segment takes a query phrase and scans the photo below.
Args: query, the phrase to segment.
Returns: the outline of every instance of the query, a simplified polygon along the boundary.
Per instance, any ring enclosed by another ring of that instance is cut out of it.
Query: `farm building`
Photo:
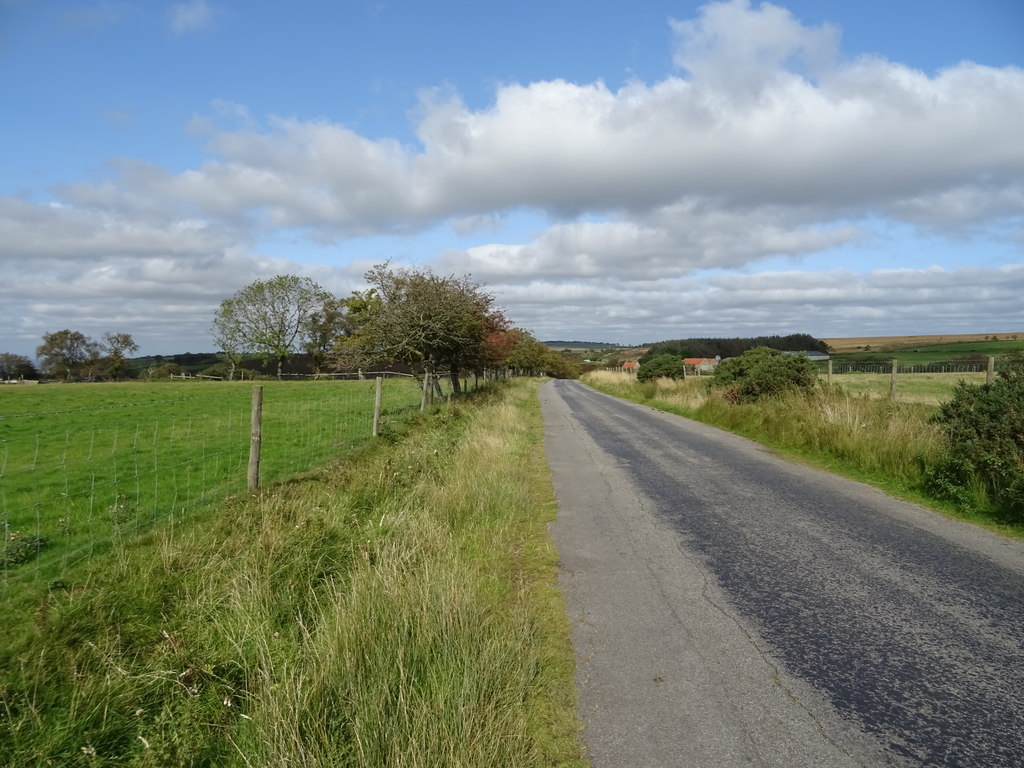
[[[714,358],[684,358],[683,361],[687,367],[689,372],[698,373],[709,373],[714,372],[716,366],[720,359],[719,357]]]

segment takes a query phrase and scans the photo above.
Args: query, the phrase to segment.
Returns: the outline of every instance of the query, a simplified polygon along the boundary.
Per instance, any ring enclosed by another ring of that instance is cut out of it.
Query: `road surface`
[[[779,459],[760,445],[700,424],[606,396],[574,381],[552,381],[541,388],[546,450],[560,510],[551,531],[561,559],[560,579],[572,625],[586,743],[593,768],[680,766],[771,766],[827,768],[831,766],[1024,766],[1024,545],[892,499],[874,489]]]

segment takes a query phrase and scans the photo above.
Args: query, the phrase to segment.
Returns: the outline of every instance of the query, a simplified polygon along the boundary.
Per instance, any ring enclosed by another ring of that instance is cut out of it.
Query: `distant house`
[[[684,358],[683,361],[687,367],[689,372],[698,373],[705,373],[714,372],[716,366],[721,358]]]
[[[639,367],[639,363],[631,361],[632,362],[627,362],[622,365],[622,371],[629,373],[636,373]]]

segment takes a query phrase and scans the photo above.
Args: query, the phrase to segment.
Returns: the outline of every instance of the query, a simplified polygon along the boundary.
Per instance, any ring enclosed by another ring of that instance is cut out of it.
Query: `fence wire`
[[[250,441],[252,383],[197,381],[153,384],[99,384],[5,387],[0,393],[0,599],[21,585],[46,582],[59,589],[70,570],[102,551],[128,544],[134,536],[157,527],[184,524],[197,510],[245,491]],[[281,481],[324,464],[371,439],[375,382],[370,381],[264,382],[261,484]],[[422,390],[417,380],[399,377],[384,381],[382,419],[384,429],[418,409]]]
[[[960,359],[909,363],[897,361],[896,370],[897,374],[933,373],[985,373],[988,368],[988,358]],[[852,361],[832,360],[832,372],[837,375],[855,373],[892,374],[892,360],[862,362]],[[994,370],[998,372],[1007,366],[1006,358],[994,357]],[[814,361],[820,373],[826,373],[828,366],[828,361]]]

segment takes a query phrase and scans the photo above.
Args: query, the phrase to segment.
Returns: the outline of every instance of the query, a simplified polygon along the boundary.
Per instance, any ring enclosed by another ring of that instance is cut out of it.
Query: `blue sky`
[[[250,281],[281,273],[305,274],[342,296],[359,287],[366,267],[383,260],[473,276],[491,289],[512,320],[543,338],[637,343],[689,336],[806,332],[821,336],[1024,331],[1024,3],[1015,0],[847,0],[604,3],[550,0],[515,4],[218,0],[175,2],[0,0],[0,302],[0,350],[31,355],[44,332],[70,327],[98,338],[106,331],[131,332],[147,355],[213,349],[207,332],[215,305]]]

